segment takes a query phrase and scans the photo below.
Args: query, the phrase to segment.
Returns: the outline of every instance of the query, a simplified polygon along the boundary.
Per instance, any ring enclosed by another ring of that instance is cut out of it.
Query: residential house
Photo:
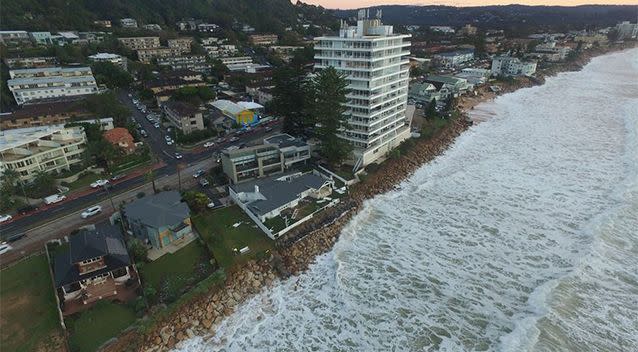
[[[179,31],[193,31],[197,30],[197,26],[200,21],[192,18],[188,18],[190,19],[185,19],[176,23],[176,25]]]
[[[287,134],[279,134],[265,139],[264,144],[255,146],[232,150],[224,150],[222,153],[222,169],[226,175],[233,184],[240,183],[255,178],[261,178],[278,173],[282,173],[299,164],[304,164],[311,158],[311,148],[306,142],[295,138]]]
[[[628,21],[624,21],[617,24],[615,28],[617,33],[617,39],[619,40],[634,39],[638,38],[638,23],[631,23]]]
[[[459,33],[466,36],[473,36],[477,34],[477,27],[473,26],[469,24],[467,24],[459,30]]]
[[[203,117],[203,111],[198,107],[187,103],[176,101],[171,101],[169,100],[162,105],[165,116],[170,123],[185,134],[188,134],[198,130],[204,130]]]
[[[52,40],[52,36],[50,32],[46,31],[47,32],[30,32],[30,35],[32,39],[36,44],[41,45],[49,45],[53,44]]]
[[[469,84],[474,86],[486,83],[489,78],[491,74],[491,69],[471,68],[465,68],[460,72],[454,76],[458,78],[465,79]]]
[[[138,26],[138,24],[136,20],[132,18],[122,18],[121,20],[120,18],[120,23],[123,28],[137,28]]]
[[[142,26],[142,28],[147,30],[154,31],[161,31],[162,29],[160,25],[158,24],[146,24]]]
[[[132,235],[151,247],[155,249],[161,249],[173,244],[178,244],[186,240],[193,235],[192,225],[188,205],[182,201],[180,193],[176,191],[166,191],[147,196],[136,200],[124,206],[123,211],[124,216],[129,229]]]
[[[224,115],[232,120],[239,125],[253,125],[259,122],[259,116],[254,109],[258,108],[263,110],[263,106],[255,103],[248,105],[245,104],[241,105],[228,100],[220,99],[211,103],[212,106]]]
[[[119,226],[106,223],[94,225],[94,229],[82,229],[79,233],[69,236],[68,249],[56,252],[53,263],[53,271],[55,286],[65,314],[71,314],[81,309],[79,307],[104,299],[120,298],[117,296],[128,292],[130,297],[140,284],[135,267],[129,255]],[[127,284],[131,280],[133,285]]]
[[[453,34],[455,33],[455,29],[449,26],[430,26],[430,30],[434,31],[435,32],[447,34]]]
[[[437,75],[427,75],[423,82],[432,83],[439,91],[444,85],[452,96],[456,97],[464,93],[473,89],[473,85],[468,83],[466,79],[458,77],[451,76]]]
[[[110,20],[96,20],[92,23],[94,23],[94,25],[105,28],[111,28],[112,26],[112,24]]]
[[[135,142],[133,137],[128,130],[127,128],[117,127],[106,131],[103,134],[104,139],[111,144],[117,147],[125,153],[130,154],[134,152],[136,148]]]
[[[221,27],[215,24],[203,23],[197,25],[197,30],[200,32],[205,32],[212,33],[216,32],[221,31]]]
[[[287,210],[295,208],[307,199],[313,201],[327,197],[332,193],[333,181],[324,177],[317,173],[291,173],[293,174],[278,175],[237,184],[229,185],[229,195],[249,217],[263,227],[267,220],[277,217]],[[281,233],[274,234],[266,232],[274,240]]]

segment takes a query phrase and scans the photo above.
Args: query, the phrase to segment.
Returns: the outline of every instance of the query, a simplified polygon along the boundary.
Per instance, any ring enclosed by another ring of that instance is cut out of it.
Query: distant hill
[[[134,18],[141,24],[155,23],[173,28],[175,23],[184,18],[193,18],[202,19],[229,28],[235,19],[252,25],[258,30],[272,32],[281,32],[287,26],[296,24],[300,12],[307,18],[311,18],[319,24],[335,23],[334,17],[320,7],[302,4],[294,5],[288,0],[3,0],[0,15],[0,25],[3,30],[23,29],[28,30],[85,30],[93,28],[93,21],[102,19],[111,20],[115,23],[121,18],[128,17]]]
[[[461,26],[469,23],[481,28],[507,29],[515,32],[529,28],[545,28],[549,30],[566,31],[572,29],[580,29],[597,26],[611,26],[622,20],[630,20],[635,23],[638,13],[638,6],[620,5],[589,5],[573,7],[549,6],[528,6],[520,5],[469,7],[430,6],[412,6],[390,5],[374,7],[383,10],[383,22],[392,24],[413,25],[438,25]],[[356,16],[356,10],[334,10],[336,17],[344,18]]]

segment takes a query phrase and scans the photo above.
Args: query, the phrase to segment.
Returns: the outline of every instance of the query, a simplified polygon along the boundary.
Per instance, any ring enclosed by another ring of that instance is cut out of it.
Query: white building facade
[[[537,63],[534,61],[523,61],[518,58],[514,57],[504,56],[498,56],[493,58],[492,63],[491,70],[493,75],[514,76],[529,76],[533,75],[536,71]]]
[[[9,89],[12,92],[17,104],[22,105],[36,102],[44,99],[48,100],[58,98],[94,94],[98,93],[98,87],[90,67],[69,67],[65,68],[57,67],[49,67],[47,68],[37,68],[10,70],[10,75],[11,79],[7,81]]]
[[[331,66],[346,76],[349,91],[346,114],[350,115],[348,128],[340,135],[354,146],[353,158],[348,161],[353,165],[355,170],[365,166],[384,156],[403,141],[410,137],[410,126],[406,117],[407,97],[408,93],[410,44],[406,39],[412,35],[394,34],[392,26],[382,25],[379,11],[376,18],[370,20],[368,10],[359,10],[359,19],[356,26],[348,26],[343,23],[338,36],[316,38],[315,53],[315,68],[324,69]]]
[[[86,145],[86,137],[82,127],[74,127],[66,128],[60,124],[56,126],[49,126],[14,129],[1,132],[0,137],[0,173],[6,169],[10,169],[18,172],[20,179],[27,182],[33,181],[39,171],[48,173],[69,170],[72,165],[81,164]]]

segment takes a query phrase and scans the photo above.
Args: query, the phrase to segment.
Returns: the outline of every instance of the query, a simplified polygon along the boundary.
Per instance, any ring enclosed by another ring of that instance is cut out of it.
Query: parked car
[[[182,159],[183,157],[184,156],[180,153],[177,153],[177,151],[174,155],[176,159]]]
[[[174,142],[170,139],[167,139],[166,142],[167,145],[172,145],[173,143]]]
[[[201,169],[199,170],[197,170],[193,175],[194,178],[198,178],[206,173],[205,172],[205,171]]]
[[[0,223],[8,222],[8,221],[12,220],[12,216],[7,214],[3,215],[0,215]]]
[[[141,135],[146,138],[147,136],[148,138],[148,135],[146,131],[142,129],[140,132]]]
[[[101,206],[97,205],[95,206],[93,206],[87,209],[83,212],[81,213],[81,217],[84,219],[95,215],[101,212],[102,209]]]
[[[96,188],[104,186],[109,183],[109,181],[104,179],[100,179],[90,184],[91,188]]]
[[[17,209],[18,214],[24,215],[28,213],[32,212],[38,209],[38,207],[36,206],[30,205],[26,205]]]
[[[273,131],[273,128],[269,126],[265,128],[265,132],[269,132]]]
[[[15,235],[14,235],[7,238],[7,242],[11,243],[19,240],[26,237],[26,234],[22,233],[20,233]]]
[[[48,196],[44,198],[44,203],[48,205],[60,202],[66,199],[66,196],[58,194],[56,194],[54,195]]]
[[[115,175],[111,177],[111,181],[114,181],[122,178],[126,175],[124,174],[119,174]]]
[[[203,187],[207,187],[209,184],[208,180],[206,178],[202,178],[199,180],[199,184]]]
[[[237,141],[240,139],[237,137],[233,137],[228,140],[232,143]]]
[[[3,242],[1,243],[0,244],[0,254],[3,254],[11,250],[12,248],[7,242]]]
[[[212,142],[207,142],[203,145],[206,149],[207,148],[214,146],[214,142],[210,141]]]
[[[154,125],[154,127],[158,129],[159,127],[160,129],[160,124],[156,122]]]

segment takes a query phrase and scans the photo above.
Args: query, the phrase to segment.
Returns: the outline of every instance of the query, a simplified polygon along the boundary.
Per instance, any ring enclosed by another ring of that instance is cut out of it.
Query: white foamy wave
[[[582,72],[561,74],[548,80],[544,86],[525,89],[501,97],[479,108],[493,117],[464,133],[446,153],[418,171],[395,191],[366,202],[364,210],[351,221],[332,251],[319,257],[306,273],[289,279],[249,300],[221,324],[213,338],[189,340],[180,351],[555,351],[638,351],[638,235],[635,230],[638,226],[638,124],[638,66],[634,66],[638,50],[596,58]]]

